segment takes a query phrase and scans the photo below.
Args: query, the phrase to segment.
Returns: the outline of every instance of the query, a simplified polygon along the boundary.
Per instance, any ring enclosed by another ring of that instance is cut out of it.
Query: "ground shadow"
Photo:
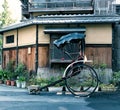
[[[109,92],[97,93],[86,99],[86,100],[88,103],[88,107],[89,107],[93,110],[120,110],[120,91],[115,91],[117,92]]]

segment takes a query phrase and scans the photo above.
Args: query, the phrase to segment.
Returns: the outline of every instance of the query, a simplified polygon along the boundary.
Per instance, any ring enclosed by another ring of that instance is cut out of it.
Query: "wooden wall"
[[[38,63],[39,67],[44,67],[48,66],[49,58],[49,47],[47,46],[42,46],[38,48]]]
[[[35,47],[28,47],[27,48],[23,48],[19,49],[18,56],[18,62],[21,62],[25,64],[25,66],[26,64],[29,71],[31,70],[34,70],[35,68]],[[30,54],[28,51],[30,51],[28,49],[30,48],[31,50]]]
[[[11,61],[16,61],[16,50],[14,49],[12,50],[5,50],[3,53],[3,65],[2,63],[3,68],[5,68],[8,62]]]
[[[20,47],[18,51],[18,62],[20,62],[24,63],[27,67],[29,71],[31,70],[35,70],[35,66],[36,56],[35,57],[36,50],[35,46],[29,46],[27,47]],[[48,45],[42,45],[44,46],[39,46],[38,49],[38,66],[40,67],[44,67],[48,66],[49,52],[48,48],[49,49]],[[17,52],[16,54],[16,49],[11,49],[9,50],[5,49],[7,50],[3,50],[3,67],[6,67],[7,63],[9,63],[10,60],[11,62],[11,60],[16,62],[16,58]]]
[[[105,63],[103,64],[107,64],[108,67],[111,67],[112,65],[112,48],[110,47],[86,47],[85,53],[87,57],[88,60],[92,60],[93,62],[93,64],[98,64],[99,65]]]

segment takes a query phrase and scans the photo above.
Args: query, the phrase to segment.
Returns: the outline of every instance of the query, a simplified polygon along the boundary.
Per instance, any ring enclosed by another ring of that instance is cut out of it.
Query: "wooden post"
[[[112,70],[116,72],[119,71],[120,71],[120,30],[119,32],[120,28],[120,24],[119,23],[115,23],[114,25],[113,23],[113,31],[112,44]]]
[[[35,59],[35,71],[37,74],[38,64],[38,23],[36,26],[36,46]]]
[[[18,28],[17,31],[17,39],[16,43],[17,41],[16,50],[16,65],[18,65],[18,51],[19,53],[18,46]]]

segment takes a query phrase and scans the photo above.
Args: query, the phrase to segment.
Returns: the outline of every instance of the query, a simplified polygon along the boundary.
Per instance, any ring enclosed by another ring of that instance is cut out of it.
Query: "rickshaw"
[[[91,60],[86,60],[85,57],[85,34],[81,33],[72,33],[65,35],[58,39],[53,42],[54,46],[55,46],[62,51],[71,59],[72,59],[72,62],[68,65],[64,71],[63,77],[61,79],[57,80],[56,81],[52,83],[42,87],[38,86],[37,87],[33,86],[34,87],[30,86],[28,87],[29,91],[30,94],[35,93],[37,93],[43,90],[44,89],[57,84],[63,81],[64,81],[65,86],[69,92],[75,96],[86,97],[84,96],[89,96],[94,93],[98,86],[98,82],[99,82],[97,73],[96,72],[90,65],[86,64],[86,62],[91,62]],[[73,59],[72,55],[74,54],[69,52],[65,49],[64,50],[65,45],[71,44],[73,43],[77,43],[79,46],[79,54]]]

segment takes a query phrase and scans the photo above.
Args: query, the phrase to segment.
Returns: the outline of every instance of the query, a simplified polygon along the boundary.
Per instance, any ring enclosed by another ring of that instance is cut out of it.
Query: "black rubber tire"
[[[96,71],[90,66],[85,64],[81,64],[79,61],[78,63],[76,63],[70,66],[66,72],[65,74],[66,80],[65,78],[65,83],[67,88],[73,95],[82,97],[89,96],[93,93],[94,93],[96,89],[98,86],[98,77]]]

